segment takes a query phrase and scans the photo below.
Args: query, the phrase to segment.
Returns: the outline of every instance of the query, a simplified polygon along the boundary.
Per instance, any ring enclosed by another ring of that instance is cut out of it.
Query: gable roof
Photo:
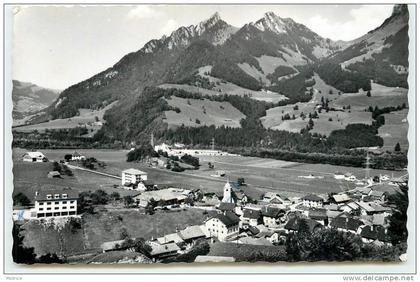
[[[303,200],[312,201],[318,202],[319,201],[323,201],[324,199],[314,194],[309,194],[305,196],[301,199]]]
[[[314,220],[323,220],[328,218],[327,214],[325,209],[310,209],[308,213],[308,217]]]
[[[195,226],[190,226],[179,232],[180,237],[184,240],[188,240],[197,238],[204,237],[206,236],[202,230],[198,225],[193,225]]]
[[[164,245],[156,244],[150,244],[152,248],[152,251],[149,253],[153,256],[174,252],[176,252],[181,249],[174,243],[169,243],[167,244],[162,244]]]
[[[34,200],[35,198],[35,201],[47,201],[61,200],[66,199],[64,200],[74,199],[78,199],[78,193],[77,191],[72,189],[73,188],[49,188],[39,191],[38,190],[38,195],[35,195]],[[47,199],[47,195],[51,195],[51,199]],[[55,198],[55,195],[59,195],[58,198]],[[64,195],[68,195],[65,198]]]
[[[32,152],[26,152],[23,156],[25,157],[26,155],[30,157],[31,158],[44,158],[45,156],[44,154],[38,151],[34,151]]]
[[[254,219],[259,219],[261,215],[261,212],[256,210],[250,209],[244,209],[243,213],[243,217],[245,218]]]
[[[295,217],[295,218],[290,219],[286,224],[284,228],[288,230],[297,231],[299,230],[299,224],[300,220],[301,220],[306,223],[306,224],[308,227],[310,232],[313,232],[316,227],[322,227],[322,225],[318,222],[312,219],[300,218]]]
[[[226,212],[222,214],[217,214],[208,220],[215,219],[213,218],[220,220],[224,225],[229,226],[235,225],[239,223],[240,221],[239,217],[232,212],[226,211],[228,212]]]
[[[386,230],[383,226],[379,225],[368,225],[361,228],[360,236],[367,239],[376,240],[383,242],[388,242],[390,241],[390,237],[386,234]]]
[[[332,220],[330,225],[331,227],[343,229],[348,230],[357,231],[359,227],[363,225],[364,223],[358,219],[357,219],[350,217],[337,217]]]
[[[157,241],[161,244],[172,243],[170,242],[176,243],[180,243],[184,241],[180,236],[178,233],[170,233],[172,234],[168,234],[159,238],[157,238]]]
[[[262,215],[267,217],[276,218],[280,217],[284,215],[285,211],[279,208],[273,207],[264,206],[261,210]]]
[[[351,200],[351,198],[346,194],[337,194],[332,196],[335,202],[338,203],[346,202]]]
[[[236,206],[235,203],[231,203],[221,202],[218,206],[217,208],[222,211],[232,211],[234,210]]]
[[[385,192],[384,191],[372,190],[369,194],[369,196],[376,197],[380,197],[384,196]]]

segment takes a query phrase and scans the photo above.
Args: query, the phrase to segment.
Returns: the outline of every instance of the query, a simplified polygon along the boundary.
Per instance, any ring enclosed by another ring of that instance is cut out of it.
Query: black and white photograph
[[[8,5],[10,28],[9,34],[10,72],[4,78],[11,87],[3,93],[13,107],[5,112],[5,132],[10,132],[10,144],[4,144],[9,153],[10,170],[4,172],[10,184],[4,185],[5,221],[11,240],[3,251],[19,269],[47,270],[65,266],[68,273],[80,266],[88,267],[129,265],[130,269],[167,268],[179,265],[193,269],[205,265],[208,269],[246,264],[247,269],[261,264],[268,267],[318,265],[333,272],[338,262],[365,266],[386,262],[386,268],[414,262],[415,246],[408,238],[415,235],[414,192],[415,188],[415,64],[414,57],[416,7],[412,4],[281,4],[185,4],[174,4]]]

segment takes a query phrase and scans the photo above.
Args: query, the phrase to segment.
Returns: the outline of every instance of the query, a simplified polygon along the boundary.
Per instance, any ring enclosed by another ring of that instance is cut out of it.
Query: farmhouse
[[[200,226],[196,225],[187,227],[183,230],[182,230],[178,233],[181,238],[182,238],[184,242],[189,243],[193,243],[195,239],[196,240],[207,237],[203,231]]]
[[[139,170],[137,169],[132,168],[122,171],[122,185],[137,184],[142,181],[148,180],[147,179],[147,173]]]
[[[241,220],[242,226],[255,226],[259,225],[262,221],[261,215],[261,211],[259,210],[255,210],[246,208],[247,209],[244,209],[242,217],[241,215]]]
[[[172,243],[164,244],[162,245],[155,241],[151,241],[150,243],[151,249],[150,256],[155,259],[161,259],[171,257],[177,255],[178,251],[180,251],[180,248],[176,245],[178,244]]]
[[[351,199],[347,194],[343,193],[344,194],[337,194],[332,196],[332,199],[333,197],[335,203],[337,204],[341,204],[351,201]]]
[[[210,237],[216,237],[218,240],[223,241],[234,236],[238,234],[239,230],[239,224],[240,220],[238,216],[231,212],[226,212],[223,214],[218,214],[213,217],[209,219],[205,222],[205,228],[208,233]]]
[[[314,194],[309,194],[302,198],[303,204],[306,207],[313,207],[317,208],[318,207],[322,207],[324,199]]]
[[[385,207],[382,206],[372,202],[367,203],[365,202],[356,202],[356,203],[360,208],[361,215],[367,215],[382,214],[382,213],[386,215],[384,216],[390,215],[392,211],[391,208]]]
[[[266,192],[263,197],[262,201],[265,202],[272,204],[279,204],[288,205],[291,203],[289,199],[286,197],[285,197],[273,192]]]
[[[362,241],[365,243],[375,243],[379,245],[391,245],[390,241],[391,241],[386,229],[383,226],[379,225],[368,225],[360,228],[358,232],[361,237],[362,237]]]
[[[373,190],[372,189],[368,195],[370,199],[377,201],[383,201],[381,202],[385,201],[386,197],[387,196],[385,192],[381,191]]]
[[[167,189],[158,190],[152,191],[148,191],[144,192],[139,195],[135,196],[134,199],[138,205],[142,207],[146,207],[147,205],[152,199],[156,201],[159,206],[165,206],[179,204],[183,203],[189,196],[191,192],[190,190],[187,190],[175,188],[169,188]]]
[[[350,232],[356,234],[359,227],[363,225],[363,222],[358,219],[354,218],[350,216],[340,216],[333,219],[330,225],[333,228],[338,229],[336,230],[341,231]]]
[[[40,218],[44,218],[66,216],[73,216],[77,215],[77,207],[78,193],[70,188],[65,189],[44,190],[39,192],[36,192],[35,197],[35,208],[34,206],[35,217]]]
[[[47,162],[48,160],[43,153],[39,152],[40,151],[37,151],[33,152],[26,152],[23,156],[23,161],[28,162]]]
[[[285,218],[285,211],[282,209],[273,207],[269,207],[265,206],[265,207],[261,209],[262,216],[263,218],[263,222],[264,226],[271,228],[276,228],[280,227],[281,223],[284,223],[286,219]]]
[[[300,224],[305,224],[308,228],[311,233],[315,232],[319,230],[323,227],[320,223],[314,220],[310,219],[294,217],[287,222],[284,228],[289,232],[298,232],[299,230]]]
[[[71,158],[72,161],[78,161],[85,160],[86,158],[86,157],[82,155],[75,151],[72,155]]]

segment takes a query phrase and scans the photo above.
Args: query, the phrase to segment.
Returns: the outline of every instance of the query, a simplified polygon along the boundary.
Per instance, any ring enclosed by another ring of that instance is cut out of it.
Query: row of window
[[[54,202],[55,205],[59,205],[60,203],[60,202],[56,202],[58,201]],[[62,201],[61,203],[63,204],[67,204],[67,201]],[[39,205],[44,205],[44,202],[39,202]],[[51,205],[52,202],[46,202],[47,205]],[[69,200],[70,204],[72,204],[76,201],[72,200],[74,201],[70,201]]]
[[[75,211],[72,211],[68,212],[58,212],[50,213],[52,212],[48,213],[39,213],[37,214],[37,218],[47,217],[58,216],[63,216],[76,215],[76,212]]]
[[[58,199],[60,198],[60,194],[54,194],[54,199]],[[63,194],[62,193],[61,198],[65,198],[64,199],[68,197],[68,196],[67,194]],[[47,199],[52,199],[52,194],[47,194]]]
[[[75,206],[70,206],[69,209],[75,209]],[[59,210],[60,208],[61,207],[55,207],[54,210]],[[43,208],[39,208],[39,211],[43,211],[45,209]],[[51,207],[47,207],[49,208],[46,208],[46,210],[51,210]],[[63,207],[62,208],[63,209],[67,209],[67,207],[65,206]]]

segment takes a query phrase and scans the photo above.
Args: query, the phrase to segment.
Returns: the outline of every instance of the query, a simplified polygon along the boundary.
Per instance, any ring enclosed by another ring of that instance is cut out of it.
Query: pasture
[[[101,123],[105,122],[103,118],[105,111],[109,109],[115,105],[119,101],[116,101],[99,110],[85,109],[79,109],[79,115],[70,118],[64,119],[57,119],[37,124],[21,126],[13,128],[13,130],[21,132],[30,132],[36,130],[43,132],[47,129],[63,129],[74,128],[82,126],[87,128],[89,132],[85,137],[91,137],[101,128],[101,124],[95,124],[96,119]]]
[[[390,150],[394,150],[395,144],[400,143],[402,149],[407,149],[409,144],[408,143],[408,137],[407,137],[409,125],[407,121],[408,110],[406,109],[400,111],[388,113],[389,114],[384,114],[385,120],[385,125],[381,126],[378,131],[378,135],[382,137],[384,141],[384,149]]]
[[[290,196],[300,196],[310,193],[326,194],[330,192],[339,192],[356,187],[354,183],[335,179],[332,175],[336,172],[350,172],[359,178],[363,178],[366,171],[362,168],[345,167],[320,164],[307,164],[252,157],[234,156],[217,156],[213,157],[205,156],[200,157],[200,170],[189,170],[179,173],[164,169],[154,168],[144,163],[136,162],[126,162],[127,151],[121,150],[78,150],[78,152],[88,157],[94,157],[106,163],[106,168],[97,168],[98,171],[116,175],[120,175],[122,170],[129,168],[136,168],[147,172],[149,180],[157,184],[173,185],[193,189],[200,189],[204,192],[214,192],[220,194],[227,179],[234,181],[243,176],[248,185],[243,187],[244,191],[254,199],[261,197],[265,192],[274,191]],[[113,188],[113,184],[120,184],[119,180],[73,169],[75,176],[68,179],[49,179],[45,176],[49,168],[40,173],[36,168],[43,164],[25,163],[16,161],[14,176],[15,192],[33,191],[32,193],[41,188],[44,183],[73,187],[81,191],[102,189],[109,193],[115,191],[123,195],[134,193],[128,190]],[[48,158],[57,160],[63,157],[70,150],[41,150]],[[403,175],[405,171],[388,171],[371,169],[370,175],[388,174],[397,177]],[[223,170],[227,173],[225,177],[212,177],[216,170]],[[324,178],[307,179],[299,176],[307,176],[311,174],[316,175]],[[214,169],[208,169],[208,161],[216,164]],[[23,151],[15,148],[14,151],[20,150],[21,155]],[[32,180],[37,179],[36,183]]]
[[[180,109],[179,113],[172,111],[165,111],[166,121],[170,127],[173,126],[179,126],[183,125],[193,127],[207,125],[207,126],[214,125],[218,127],[223,125],[229,127],[240,127],[240,120],[246,116],[227,102],[221,102],[211,101],[207,99],[186,99],[173,96],[169,99],[166,100],[170,106]],[[199,120],[199,124],[195,121]]]

